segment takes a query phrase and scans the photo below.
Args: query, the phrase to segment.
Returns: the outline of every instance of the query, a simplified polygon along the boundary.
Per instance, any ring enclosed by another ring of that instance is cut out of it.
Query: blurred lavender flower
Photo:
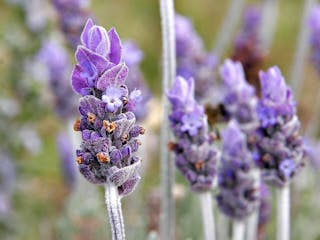
[[[221,166],[218,172],[218,183],[220,190],[219,194],[217,196],[217,201],[219,209],[228,216],[236,220],[243,220],[256,210],[259,204],[259,194],[255,180],[252,173],[253,165],[252,155],[247,146],[247,142],[246,135],[241,131],[240,127],[236,121],[231,121],[226,129],[222,132],[222,145],[223,149]]]
[[[121,52],[121,42],[114,28],[108,32],[103,28],[94,24],[89,18],[81,35],[81,45],[77,46],[76,57],[78,63],[75,67],[72,76],[72,84],[74,89],[77,93],[81,94],[79,110],[81,114],[81,119],[77,120],[74,125],[74,130],[82,132],[82,141],[81,148],[76,153],[80,171],[89,182],[97,184],[113,183],[118,189],[119,194],[123,196],[131,193],[138,182],[140,178],[138,172],[141,161],[139,157],[133,156],[133,153],[137,151],[140,143],[137,137],[145,131],[142,127],[135,125],[136,119],[132,108],[140,91],[135,90],[130,93],[125,82],[128,72],[127,66],[121,61],[122,57]]]
[[[33,127],[28,125],[23,125],[19,130],[18,135],[18,139],[22,144],[23,146],[29,153],[34,154],[38,154],[42,148],[42,141],[37,132]]]
[[[211,53],[207,53],[204,49],[202,40],[196,32],[193,26],[191,21],[187,18],[183,16],[177,14],[175,18],[176,42],[177,70],[177,74],[187,79],[194,76],[195,82],[195,98],[200,101],[206,100],[210,95],[210,99],[216,102],[218,97],[218,95],[216,97],[212,97],[213,94],[218,94],[215,78],[214,77],[214,71],[217,64],[217,60],[215,56]]]
[[[278,67],[273,67],[264,72],[260,71],[260,76],[262,92],[262,97],[258,105],[258,115],[260,122],[260,126],[257,132],[257,143],[259,152],[256,156],[255,161],[262,171],[262,177],[265,181],[278,187],[283,187],[290,182],[290,181],[304,164],[303,158],[304,154],[304,147],[302,139],[299,134],[300,123],[296,114],[296,105],[293,99],[291,90],[287,87],[284,79]]]
[[[243,21],[243,26],[235,41],[235,52],[232,58],[235,61],[239,61],[242,63],[246,79],[250,83],[255,86],[257,90],[260,90],[259,79],[258,72],[261,67],[263,63],[264,57],[261,47],[261,41],[259,38],[259,30],[261,23],[261,18],[262,14],[261,9],[255,6],[251,6],[246,9]]]
[[[313,139],[307,138],[304,139],[305,151],[306,157],[308,158],[312,165],[316,170],[319,170],[320,168],[320,142]]]
[[[0,159],[1,164],[0,165],[0,221],[4,221],[8,220],[11,208],[11,199],[14,189],[16,177],[15,168],[13,164],[13,162],[9,155],[5,153],[1,152]]]
[[[138,88],[142,93],[139,97],[135,108],[134,113],[138,121],[142,120],[147,115],[148,109],[146,105],[151,97],[151,93],[146,83],[143,75],[140,69],[140,64],[143,58],[143,53],[136,44],[130,41],[126,41],[123,45],[123,60],[130,69],[127,80],[127,86],[129,91],[133,91]]]
[[[70,140],[66,134],[60,133],[57,138],[56,140],[58,151],[60,157],[61,163],[61,167],[64,179],[69,188],[71,189],[74,187],[76,180],[76,166],[74,162],[74,158],[72,150],[72,144]]]
[[[223,105],[228,118],[235,119],[241,126],[242,130],[251,131],[255,130],[259,125],[257,113],[257,108],[258,100],[255,94],[255,89],[251,85],[246,82],[244,72],[241,63],[232,61],[227,59],[224,63],[220,70],[220,74],[225,88],[224,92]]]
[[[54,95],[55,101],[55,109],[59,116],[63,119],[69,118],[75,115],[76,111],[76,104],[75,95],[72,90],[70,83],[68,80],[71,69],[70,60],[69,62],[68,56],[64,48],[56,41],[52,39],[44,41],[43,45],[39,52],[37,56],[37,60],[45,65],[48,70],[49,80],[50,87]]]
[[[309,20],[310,36],[310,43],[312,52],[311,57],[312,62],[314,65],[319,75],[320,73],[320,5],[315,5],[310,14]]]
[[[86,22],[89,17],[89,12],[85,9],[89,1],[87,0],[52,0],[52,2],[57,11],[59,18],[60,29],[65,35],[68,42],[73,49],[76,49],[77,45],[80,44],[79,39],[82,30]]]
[[[211,190],[213,181],[216,174],[216,162],[218,155],[217,150],[213,144],[214,139],[215,138],[208,133],[207,119],[203,107],[198,104],[197,103],[194,97],[194,80],[191,78],[188,80],[178,76],[171,90],[167,94],[167,95],[172,107],[172,112],[169,118],[171,124],[171,128],[176,138],[176,143],[170,144],[171,150],[173,150],[176,155],[176,165],[181,172],[187,179],[193,191],[200,192]]]

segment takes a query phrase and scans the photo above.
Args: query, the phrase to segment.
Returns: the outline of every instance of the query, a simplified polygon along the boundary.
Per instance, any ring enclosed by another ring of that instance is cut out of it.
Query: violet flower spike
[[[82,117],[74,123],[74,130],[82,133],[82,143],[80,148],[76,153],[80,171],[85,178],[90,182],[95,184],[104,185],[106,190],[106,200],[112,231],[112,239],[116,240],[125,239],[123,219],[121,211],[121,207],[120,198],[129,194],[134,190],[140,179],[138,172],[141,162],[140,158],[133,155],[138,150],[140,143],[137,137],[145,132],[145,129],[135,124],[136,120],[134,113],[129,110],[127,106],[130,93],[125,82],[128,74],[128,69],[125,64],[121,61],[121,42],[114,28],[107,32],[104,28],[94,25],[91,19],[89,18],[81,36],[81,43],[83,44],[78,46],[76,53],[77,64],[74,69],[72,77],[72,84],[75,91],[81,95],[79,110]]]
[[[277,240],[286,240],[290,239],[290,190],[289,185],[291,181],[304,165],[304,157],[305,153],[303,141],[299,133],[300,123],[296,114],[296,105],[293,99],[291,90],[286,86],[285,81],[278,67],[273,67],[264,72],[260,72],[260,77],[262,93],[262,97],[258,106],[258,115],[260,122],[260,127],[257,132],[258,153],[255,160],[261,170],[262,178],[265,182],[273,185],[277,187],[278,207],[278,223]]]
[[[249,84],[246,81],[244,73],[243,68],[240,62],[234,62],[231,60],[227,59],[222,66],[220,70],[220,74],[223,82],[224,88],[224,92],[223,103],[225,111],[227,115],[226,117],[230,119],[234,119],[240,124],[242,129],[247,132],[254,131],[259,125],[256,107],[257,109],[258,100],[255,94],[255,89]]]
[[[209,203],[210,208],[206,210],[203,210],[203,215],[212,210],[210,191],[212,188],[213,180],[216,174],[216,164],[218,156],[218,152],[213,143],[214,139],[209,133],[206,116],[203,107],[198,104],[194,98],[194,81],[192,78],[188,80],[178,76],[172,88],[167,94],[169,100],[171,104],[172,110],[171,114],[169,117],[171,129],[176,139],[176,143],[170,143],[171,150],[175,153],[175,161],[177,167],[189,183],[191,190],[195,192],[201,196],[201,206]],[[205,239],[213,239],[215,236],[214,230],[213,215],[208,216],[210,220],[208,223],[208,219],[204,218],[203,221],[205,233]],[[205,201],[202,199],[208,199]]]

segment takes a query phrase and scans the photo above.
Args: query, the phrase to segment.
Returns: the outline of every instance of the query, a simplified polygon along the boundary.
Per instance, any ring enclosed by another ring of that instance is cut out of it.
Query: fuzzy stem
[[[289,240],[290,238],[290,190],[289,186],[285,186],[285,187],[278,189],[277,190],[277,222],[277,240]]]
[[[170,139],[170,134],[168,118],[169,110],[169,104],[165,94],[166,92],[171,86],[176,76],[176,54],[175,45],[174,8],[174,4],[173,0],[160,0],[160,11],[161,19],[162,37],[163,59],[162,61],[163,75],[162,89],[163,93],[162,101],[163,105],[163,118],[161,132],[161,180],[162,192],[160,220],[160,236],[162,240],[169,240],[174,239],[174,229],[175,225],[174,216],[174,205],[172,193],[172,188],[174,181],[174,162],[171,158],[167,145]]]
[[[233,223],[232,236],[232,240],[244,240],[245,234],[245,225],[243,221],[234,220]]]
[[[296,47],[297,51],[295,53],[291,71],[290,81],[293,91],[295,95],[296,101],[298,101],[302,81],[302,77],[304,69],[304,64],[307,56],[308,44],[309,37],[310,33],[310,30],[308,26],[307,27],[307,22],[309,17],[310,11],[314,5],[315,4],[315,0],[306,0],[305,2],[303,16],[300,26],[300,31]]]
[[[203,193],[199,193],[198,195],[201,207],[202,216],[204,235],[204,240],[214,240],[216,239],[215,234],[215,227],[213,213],[213,208],[211,195],[209,191]]]
[[[258,205],[256,210],[248,217],[247,222],[246,240],[255,240],[257,237],[258,224],[259,214],[259,208],[260,206]],[[255,183],[255,188],[258,192],[260,189],[261,180],[260,177],[260,171],[259,169],[255,169],[252,171],[252,175]]]
[[[277,24],[278,10],[278,0],[262,0],[262,17],[260,30],[259,34],[261,41],[262,49],[268,51],[271,45],[275,30],[276,22]]]
[[[109,220],[111,227],[112,236],[112,240],[125,240],[125,236],[124,223],[122,213],[120,197],[118,193],[118,189],[115,185],[111,183],[107,183],[106,185],[105,183],[105,197]]]
[[[222,24],[213,49],[213,52],[216,56],[219,62],[220,60],[224,51],[232,39],[232,34],[241,16],[244,5],[245,0],[231,0],[231,1],[227,14],[224,19],[223,24]]]

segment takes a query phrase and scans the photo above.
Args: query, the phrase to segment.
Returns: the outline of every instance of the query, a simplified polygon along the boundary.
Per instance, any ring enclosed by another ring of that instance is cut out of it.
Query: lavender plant
[[[121,207],[120,198],[129,194],[133,191],[140,178],[138,172],[141,161],[139,157],[133,155],[138,149],[140,143],[137,137],[145,131],[142,127],[135,125],[136,118],[133,112],[136,100],[139,95],[139,91],[135,90],[130,93],[125,82],[128,72],[128,68],[122,60],[121,42],[117,33],[113,27],[108,32],[101,26],[94,25],[93,21],[89,18],[81,35],[81,43],[78,47],[76,53],[77,62],[72,74],[72,85],[75,91],[81,95],[79,106],[81,118],[74,123],[74,129],[82,133],[82,141],[81,148],[76,153],[80,172],[91,183],[105,186],[106,193],[105,195],[112,232],[112,239],[125,239],[124,227]]]
[[[61,31],[64,33],[68,42],[73,49],[76,49],[77,45],[80,44],[79,37],[82,30],[86,21],[90,15],[86,7],[88,4],[89,0],[51,0],[53,4],[57,11],[59,18],[59,23]]]
[[[290,200],[289,195],[289,185],[292,179],[305,164],[303,159],[304,155],[304,150],[302,138],[299,135],[300,122],[296,114],[296,104],[293,99],[292,92],[287,86],[279,68],[273,67],[264,72],[260,71],[260,77],[262,92],[262,96],[258,106],[258,114],[260,126],[257,132],[257,145],[259,153],[255,159],[257,165],[261,170],[263,180],[268,183],[278,188],[278,234],[277,238],[285,240],[289,239],[289,204]]]
[[[259,202],[259,197],[258,186],[253,174],[254,166],[253,157],[251,151],[248,149],[246,135],[241,130],[239,124],[235,121],[231,121],[226,129],[222,133],[222,159],[221,166],[218,172],[218,183],[220,191],[217,196],[217,201],[219,209],[227,216],[234,220],[234,226],[233,239],[244,239],[244,220],[250,216],[258,208]]]
[[[187,18],[183,16],[177,14],[175,18],[176,42],[177,70],[177,74],[187,79],[191,77],[195,78],[195,96],[198,101],[206,101],[215,99],[212,96],[213,93],[218,94],[216,86],[217,84],[215,80],[214,73],[215,68],[217,65],[217,60],[215,56],[211,53],[207,53],[204,48],[202,39],[195,30],[191,21]]]
[[[170,148],[176,155],[175,161],[177,167],[189,183],[191,190],[201,195],[201,202],[203,210],[203,220],[205,235],[205,239],[215,239],[214,230],[211,199],[210,192],[216,172],[216,163],[218,156],[218,151],[214,145],[214,136],[209,134],[207,118],[204,112],[204,108],[196,102],[194,94],[194,80],[191,78],[187,80],[179,76],[174,83],[173,87],[167,94],[169,100],[172,108],[172,112],[169,117],[171,129],[176,138],[176,142],[170,144]]]

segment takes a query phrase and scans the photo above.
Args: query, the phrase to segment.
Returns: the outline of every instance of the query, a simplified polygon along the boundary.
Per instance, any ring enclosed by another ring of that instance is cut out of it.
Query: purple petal
[[[118,86],[123,85],[128,74],[128,67],[124,64],[120,64],[113,67],[108,70],[98,79],[97,84],[97,88],[100,90],[104,91],[106,90],[108,86]]]
[[[81,43],[86,46],[88,46],[88,37],[89,33],[88,33],[90,29],[94,26],[93,20],[90,17],[87,21],[85,26],[81,34]]]
[[[80,74],[81,74],[81,69],[79,65],[76,65],[73,70],[72,75],[72,86],[74,90],[75,91],[80,94],[83,92],[81,90],[88,87],[86,79],[82,78]]]
[[[113,28],[111,28],[108,33],[110,41],[110,48],[109,59],[112,63],[116,64],[120,64],[119,63],[121,59],[121,50],[122,52],[121,42],[119,37],[115,29]]]

